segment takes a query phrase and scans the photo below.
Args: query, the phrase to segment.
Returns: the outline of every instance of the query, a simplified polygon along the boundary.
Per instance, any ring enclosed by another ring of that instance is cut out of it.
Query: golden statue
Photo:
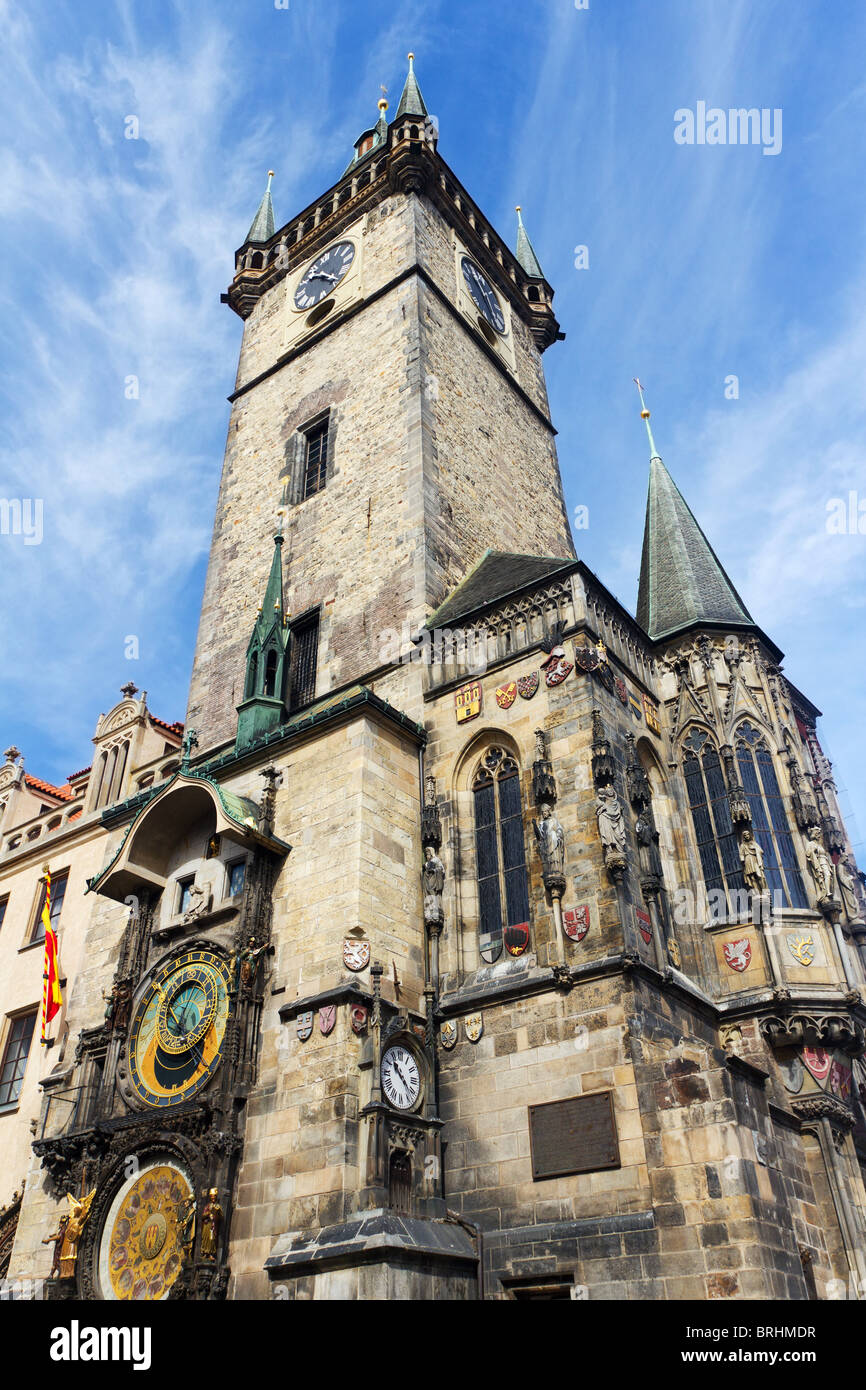
[[[189,1257],[195,1237],[196,1207],[195,1195],[188,1195],[179,1205],[177,1213],[178,1239],[185,1258]]]
[[[219,1230],[223,1214],[218,1199],[218,1188],[211,1188],[207,1194],[208,1200],[202,1211],[202,1227],[200,1251],[202,1259],[212,1261],[216,1259]]]
[[[52,1261],[52,1266],[48,1278],[59,1277],[61,1252],[69,1219],[68,1214],[59,1218],[57,1230],[43,1239],[41,1243],[46,1244],[53,1243],[54,1247]]]
[[[77,1198],[67,1192],[67,1200],[70,1208],[60,1253],[60,1278],[73,1278],[78,1254],[78,1246],[89,1216],[90,1208],[96,1192],[95,1188],[85,1197]]]

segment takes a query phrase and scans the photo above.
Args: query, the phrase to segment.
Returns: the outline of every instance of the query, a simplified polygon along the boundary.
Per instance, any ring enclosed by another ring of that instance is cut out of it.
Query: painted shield
[[[673,938],[668,938],[667,945],[668,957],[671,963],[676,969],[680,969],[682,964],[682,957],[680,948],[678,942]]]
[[[342,960],[344,964],[350,971],[357,972],[364,970],[370,963],[370,945],[369,941],[346,938],[343,944]]]
[[[599,664],[600,660],[599,654],[595,648],[585,643],[577,644],[574,647],[575,664],[579,670],[586,673],[594,671]]]
[[[852,1074],[850,1069],[835,1059],[831,1065],[829,1073],[829,1085],[831,1090],[836,1096],[845,1101],[850,1098],[852,1085]]]
[[[564,933],[571,941],[581,942],[587,934],[590,926],[590,912],[588,903],[575,908],[566,910],[563,914],[563,927]]]
[[[786,939],[789,951],[799,965],[807,967],[815,960],[816,947],[812,936],[801,933],[787,934]]]
[[[649,696],[644,693],[643,700],[643,706],[646,722],[651,731],[659,735],[661,734],[661,729],[658,712],[658,706],[654,700]]]
[[[368,1021],[368,1009],[362,1005],[353,1005],[350,1012],[352,1030],[357,1034],[361,1034],[366,1030]]]
[[[456,719],[458,723],[466,722],[480,715],[482,707],[482,689],[480,681],[475,681],[463,686],[455,692],[455,705]]]
[[[805,1073],[802,1061],[797,1055],[787,1060],[779,1060],[778,1064],[785,1087],[791,1094],[798,1094],[802,1089],[805,1077]]]
[[[599,663],[594,674],[599,681],[608,692],[612,694],[615,690],[615,678],[612,669],[606,660]]]
[[[827,1078],[832,1064],[832,1059],[830,1055],[825,1049],[818,1047],[807,1047],[803,1047],[803,1061],[814,1078],[820,1082]]]
[[[535,670],[528,675],[518,678],[517,683],[517,691],[521,698],[528,700],[532,698],[537,693],[540,682],[540,678],[539,671]]]
[[[639,909],[635,909],[638,929],[642,938],[645,943],[649,944],[652,938],[652,926],[650,916],[646,913]]]
[[[313,1015],[312,1011],[305,1011],[297,1015],[296,1023],[297,1027],[297,1035],[300,1041],[305,1041],[311,1036],[313,1029]]]
[[[336,1018],[336,1004],[323,1005],[319,1010],[318,1014],[319,1026],[322,1035],[327,1036],[334,1029]]]
[[[481,1038],[483,1031],[483,1015],[479,1012],[466,1017],[464,1021],[464,1026],[466,1035],[470,1042],[475,1043]]]
[[[479,933],[479,951],[482,958],[487,964],[492,964],[498,959],[502,952],[502,927],[497,927],[493,931]]]
[[[628,690],[625,681],[621,678],[617,677],[615,680],[615,691],[622,704],[628,706]]]
[[[447,1020],[441,1024],[440,1031],[440,1040],[443,1047],[447,1050],[451,1050],[456,1044],[458,1035],[458,1031],[456,1022],[452,1020]]]
[[[516,924],[506,926],[504,932],[504,943],[509,954],[514,957],[521,956],[529,944],[530,936],[529,922]]]
[[[749,938],[741,938],[736,940],[724,943],[723,948],[723,955],[728,966],[735,971],[741,973],[747,969],[752,957],[752,946]]]
[[[643,716],[641,700],[632,692],[628,690],[628,700],[630,711],[634,718],[639,722],[643,722]]]
[[[556,646],[549,659],[541,668],[544,672],[546,685],[550,687],[555,687],[567,678],[573,668],[573,664],[566,661],[564,649],[560,646]]]
[[[517,685],[516,681],[512,681],[503,686],[496,688],[495,692],[495,696],[498,707],[504,710],[509,709],[513,704],[516,698],[517,692]]]

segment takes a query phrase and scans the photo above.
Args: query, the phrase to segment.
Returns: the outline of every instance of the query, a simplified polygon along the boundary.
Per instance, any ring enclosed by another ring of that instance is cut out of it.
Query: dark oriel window
[[[7,895],[0,897],[0,929],[2,929],[3,922],[5,917],[9,900],[9,895]]]
[[[770,751],[761,733],[751,723],[745,722],[736,731],[736,756],[741,781],[752,812],[752,831],[764,854],[764,870],[771,892],[782,891],[793,908],[805,908],[809,905],[798,864],[791,834]]]
[[[194,876],[178,881],[178,913],[182,913],[186,912],[190,904],[190,895],[192,887],[194,883]]]
[[[513,758],[493,746],[486,754],[473,783],[475,822],[476,870],[479,901],[479,948],[483,959],[491,963],[501,955],[504,927],[529,923],[529,906],[521,793],[518,768]]]
[[[327,471],[329,421],[327,417],[305,432],[305,455],[302,497],[306,499],[320,491],[325,487]]]
[[[0,1107],[9,1106],[17,1102],[22,1086],[36,1019],[36,1011],[22,1015],[11,1020],[0,1073]]]
[[[49,916],[53,927],[57,929],[68,881],[68,870],[51,876]],[[44,941],[45,930],[42,918],[42,913],[45,906],[47,885],[45,879],[41,879],[37,903],[36,914],[31,933],[30,942]]]
[[[265,666],[264,694],[272,698],[275,694],[277,663],[278,658],[275,650],[272,649],[267,652]]]
[[[705,886],[708,893],[720,890],[727,896],[727,891],[745,892],[745,887],[736,838],[731,820],[727,791],[718,754],[703,731],[693,729],[685,743],[684,774]]]
[[[301,620],[291,628],[290,691],[290,709],[295,710],[307,705],[314,699],[316,682],[318,638],[319,632],[319,618],[317,613]]]

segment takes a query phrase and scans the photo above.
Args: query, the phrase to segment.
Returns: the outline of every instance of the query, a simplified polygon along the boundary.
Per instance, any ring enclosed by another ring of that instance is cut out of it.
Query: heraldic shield
[[[483,1031],[483,1015],[479,1012],[466,1017],[464,1021],[464,1027],[468,1040],[473,1043],[477,1043],[482,1035]]]
[[[443,1047],[447,1050],[451,1050],[456,1044],[458,1035],[458,1031],[456,1022],[452,1020],[447,1020],[441,1024],[440,1031],[440,1040]]]

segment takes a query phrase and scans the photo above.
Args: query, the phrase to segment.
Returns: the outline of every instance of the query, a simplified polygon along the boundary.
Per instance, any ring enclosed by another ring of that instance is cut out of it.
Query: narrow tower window
[[[770,751],[758,729],[746,721],[738,728],[736,740],[737,763],[744,790],[751,809],[753,834],[764,852],[764,871],[770,892],[783,891],[793,908],[808,908],[808,903]]]
[[[319,625],[318,613],[293,625],[292,633],[290,709],[295,710],[311,702],[315,695]]]
[[[497,747],[488,749],[473,785],[475,816],[476,871],[479,903],[479,948],[483,958],[491,964],[501,954],[504,928],[529,923],[529,906],[521,794],[518,770],[515,760]]]
[[[684,765],[685,779],[705,886],[708,892],[744,892],[745,887],[723,774],[718,754],[703,731],[694,729],[686,742]]]
[[[329,420],[327,416],[305,432],[305,458],[302,497],[306,499],[324,489],[327,475]]]

